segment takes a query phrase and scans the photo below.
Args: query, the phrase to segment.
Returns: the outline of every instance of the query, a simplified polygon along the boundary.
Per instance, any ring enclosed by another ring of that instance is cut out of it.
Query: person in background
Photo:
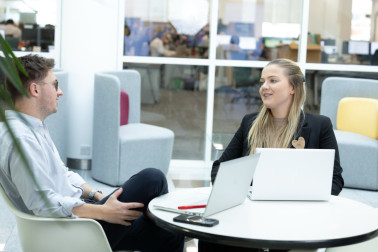
[[[153,56],[160,56],[171,57],[176,56],[176,51],[169,48],[169,46],[172,42],[172,36],[168,33],[160,33],[152,40],[149,46],[150,48],[150,55]]]
[[[54,65],[53,61],[36,55],[26,55],[18,59],[28,74],[28,77],[19,72],[23,86],[29,95],[25,97],[6,80],[6,87],[19,114],[12,110],[6,110],[5,114],[11,128],[29,164],[29,169],[23,162],[20,154],[17,150],[4,123],[0,123],[0,178],[0,182],[9,197],[18,209],[29,214],[48,217],[78,217],[96,219],[102,226],[113,250],[169,251],[183,251],[184,237],[156,226],[149,217],[147,206],[152,199],[168,192],[167,182],[164,174],[159,170],[152,168],[145,169],[134,175],[119,188],[110,194],[106,196],[86,183],[80,175],[71,171],[64,165],[44,123],[45,118],[57,111],[59,98],[64,95],[52,70]]]
[[[22,33],[20,28],[18,27],[17,26],[12,19],[10,19],[5,22],[5,25],[2,26],[1,29],[4,30],[5,36],[9,36],[15,38],[21,39],[21,37]]]
[[[255,153],[256,148],[295,148],[292,141],[296,140],[302,143],[304,148],[317,149],[335,149],[334,167],[331,194],[338,195],[341,191],[344,184],[340,162],[337,142],[334,133],[332,124],[329,118],[324,116],[305,113],[302,109],[306,96],[306,92],[304,84],[304,77],[298,65],[293,61],[286,59],[277,59],[268,63],[263,69],[260,80],[261,86],[259,91],[263,104],[260,112],[245,115],[239,128],[220,158],[213,163],[211,174],[211,181],[214,182],[221,162],[223,162],[245,156],[250,155]],[[199,251],[263,251],[256,249],[238,248],[199,241]]]

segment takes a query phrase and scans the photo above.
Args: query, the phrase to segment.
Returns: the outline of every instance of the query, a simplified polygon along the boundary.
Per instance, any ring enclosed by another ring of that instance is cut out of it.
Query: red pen
[[[207,206],[204,204],[202,205],[194,205],[182,206],[178,206],[178,209],[182,210],[191,209],[200,208],[204,208]]]

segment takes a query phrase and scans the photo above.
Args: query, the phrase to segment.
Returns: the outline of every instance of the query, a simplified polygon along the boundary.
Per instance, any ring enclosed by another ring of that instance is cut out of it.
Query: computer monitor
[[[244,36],[240,37],[239,47],[244,50],[252,50],[256,49],[256,38],[254,37],[242,37]]]
[[[324,46],[336,46],[336,40],[334,39],[322,39],[321,41]]]
[[[273,48],[277,47],[277,45],[281,43],[281,38],[273,38],[265,37],[263,40],[264,47],[267,48]]]
[[[369,55],[370,53],[370,43],[367,41],[349,41],[348,46],[348,54],[365,55]]]
[[[378,42],[371,42],[370,45],[370,54],[373,55],[375,54],[375,52],[378,48]]]
[[[37,33],[38,33],[37,29],[33,28],[23,28],[22,31],[22,40],[27,41],[31,41],[35,42],[37,39]]]
[[[347,55],[349,50],[348,48],[349,46],[349,42],[347,41],[343,41],[342,44],[342,54],[343,54]]]
[[[218,45],[226,45],[230,44],[231,35],[227,35],[219,34],[218,33],[217,38]]]
[[[324,53],[331,55],[333,54],[337,54],[338,50],[338,47],[337,46],[329,45],[324,45],[323,48]]]
[[[254,36],[254,25],[253,23],[235,22],[231,22],[229,23],[228,32],[229,34],[239,36]]]
[[[20,23],[29,24],[36,24],[36,13],[21,13],[23,12],[19,13],[19,21]]]

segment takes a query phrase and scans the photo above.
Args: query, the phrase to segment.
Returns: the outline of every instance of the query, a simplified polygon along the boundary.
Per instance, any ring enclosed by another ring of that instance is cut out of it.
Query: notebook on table
[[[246,198],[255,170],[259,161],[260,153],[240,158],[221,163],[211,191],[210,195],[196,195],[196,199],[188,195],[187,201],[181,199],[180,205],[183,201],[187,205],[193,205],[206,204],[206,208],[191,210],[178,210],[178,204],[175,205],[172,199],[168,202],[160,202],[159,205],[154,205],[155,208],[178,213],[206,217],[215,214],[243,203]],[[202,196],[203,196],[203,199],[198,199]]]
[[[254,175],[252,188],[248,195],[251,200],[292,200],[327,201],[330,199],[332,183],[335,150],[331,149],[294,149],[272,148],[257,148],[255,152],[261,154],[258,166]]]

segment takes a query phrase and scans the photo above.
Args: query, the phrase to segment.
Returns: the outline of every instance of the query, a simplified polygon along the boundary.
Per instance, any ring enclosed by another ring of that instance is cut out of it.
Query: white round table
[[[172,219],[179,214],[156,209],[154,206],[166,202],[181,204],[185,199],[199,193],[210,192],[210,186],[201,188],[181,189],[156,198],[150,202],[149,209],[157,225],[183,234],[187,236],[217,243],[246,247],[259,248],[285,249],[302,248],[321,248],[348,245],[368,240],[378,235],[378,210],[367,205],[345,198],[332,196],[329,202],[313,201],[251,201],[247,197],[243,204],[210,216],[219,220],[219,224],[213,227],[204,227],[176,222]],[[181,202],[177,202],[179,198]]]

